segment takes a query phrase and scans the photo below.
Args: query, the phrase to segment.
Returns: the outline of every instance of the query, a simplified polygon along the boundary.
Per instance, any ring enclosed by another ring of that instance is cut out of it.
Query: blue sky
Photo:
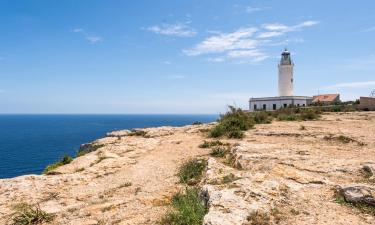
[[[295,66],[295,95],[305,95],[339,92],[344,100],[367,96],[375,87],[375,2],[371,0],[354,1],[324,0],[307,1],[287,0],[280,1],[206,0],[173,1],[169,0],[148,1],[48,0],[0,0],[0,113],[222,113],[228,103],[247,108],[248,97],[277,96],[277,65],[281,51],[286,47],[291,51]]]

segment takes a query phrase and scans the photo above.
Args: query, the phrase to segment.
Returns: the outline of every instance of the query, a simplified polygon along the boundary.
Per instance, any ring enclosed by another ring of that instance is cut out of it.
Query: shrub
[[[270,117],[269,113],[268,113],[264,111],[259,111],[261,112],[254,112],[251,114],[253,118],[255,123],[258,124],[268,124],[272,122],[272,118]]]
[[[195,123],[194,121],[192,125],[202,125],[203,123],[199,121],[195,121]]]
[[[217,146],[228,146],[231,144],[227,143],[224,143],[218,140],[214,141],[206,141],[206,140],[200,145],[198,146],[201,148],[209,148]]]
[[[179,193],[174,196],[172,200],[172,210],[162,219],[161,224],[166,225],[202,225],[204,216],[207,212],[207,208],[199,196],[199,191],[194,188],[186,189],[185,193]]]
[[[278,120],[281,121],[294,121],[298,119],[297,115],[295,114],[279,114],[277,117]]]
[[[193,185],[199,182],[205,169],[207,165],[207,161],[204,159],[192,159],[181,166],[178,174],[181,183],[190,184],[188,185]]]
[[[220,123],[210,130],[209,135],[212,137],[217,137],[224,136],[224,135],[230,138],[241,138],[244,136],[243,131],[245,131],[253,127],[255,123],[253,118],[250,114],[245,112],[240,109],[236,108],[232,106],[229,106],[229,111],[225,114],[220,116],[220,119],[217,121]]]
[[[320,116],[320,112],[315,110],[309,109],[307,110],[305,110],[301,112],[300,117],[301,119],[306,121],[307,120],[314,120],[319,118]]]
[[[42,173],[47,174],[51,171],[54,170],[59,167],[70,163],[73,161],[73,158],[68,155],[65,155],[62,159],[58,161],[53,164],[47,166],[44,171],[44,172]]]
[[[14,208],[16,211],[13,215],[12,219],[13,221],[12,225],[29,225],[46,223],[50,222],[54,219],[54,215],[45,212],[40,209],[39,205],[35,206],[32,206],[26,203],[20,203],[22,204],[17,204]]]
[[[216,157],[224,157],[228,152],[228,148],[220,146],[215,147],[213,148],[211,153],[210,154],[211,156]]]

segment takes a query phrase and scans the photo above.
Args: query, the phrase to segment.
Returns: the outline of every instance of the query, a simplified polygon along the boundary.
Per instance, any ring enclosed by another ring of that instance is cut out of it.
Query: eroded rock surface
[[[244,140],[221,140],[233,144],[229,155],[223,158],[214,158],[209,156],[210,149],[202,149],[198,147],[204,140],[208,140],[203,131],[213,125],[150,128],[131,131],[114,131],[86,147],[94,147],[94,151],[77,158],[71,163],[55,170],[55,175],[32,175],[0,180],[0,224],[8,224],[15,204],[23,202],[31,204],[39,204],[42,210],[57,215],[52,224],[157,224],[168,208],[172,195],[181,189],[176,175],[182,162],[191,158],[204,157],[208,159],[208,168],[200,185],[202,195],[210,209],[204,219],[205,225],[217,225],[290,224],[307,225],[316,224],[323,225],[375,224],[375,215],[364,213],[357,208],[337,203],[335,194],[339,186],[349,203],[352,199],[371,205],[374,194],[373,167],[375,163],[375,113],[371,112],[326,114],[319,121],[283,122],[275,121],[271,124],[257,125],[255,129],[247,131]],[[324,137],[341,137],[335,139]]]

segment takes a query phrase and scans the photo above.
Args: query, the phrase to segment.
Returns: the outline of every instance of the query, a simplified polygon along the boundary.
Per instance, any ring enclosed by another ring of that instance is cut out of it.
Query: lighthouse
[[[313,98],[309,96],[295,96],[293,92],[294,74],[293,75],[294,64],[291,58],[290,52],[286,48],[281,54],[281,59],[278,65],[278,96],[272,97],[255,97],[250,98],[249,103],[249,111],[257,111],[261,110],[268,111],[277,110],[282,108],[293,107],[305,107],[311,104]]]
[[[282,53],[280,62],[278,66],[279,73],[278,74],[278,92],[279,96],[293,96],[293,75],[294,63],[292,62],[290,53],[286,48]]]

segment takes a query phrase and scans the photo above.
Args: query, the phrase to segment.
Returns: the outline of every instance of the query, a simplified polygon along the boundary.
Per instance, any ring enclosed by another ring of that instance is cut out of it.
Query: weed
[[[183,183],[191,185],[197,184],[200,180],[205,169],[207,165],[207,161],[204,159],[193,159],[189,161],[188,161],[181,166],[178,175],[180,179],[180,182]]]
[[[68,155],[66,155],[58,161],[54,163],[47,166],[43,172],[45,174],[47,174],[52,171],[61,166],[71,163],[73,160],[73,158]]]
[[[217,146],[213,148],[211,153],[210,154],[211,156],[216,157],[224,157],[228,152],[229,151],[227,147]]]
[[[40,209],[39,205],[33,206],[26,203],[21,203],[14,206],[15,212],[12,217],[13,222],[12,225],[34,225],[43,223],[50,222],[54,219],[54,215],[45,212]]]
[[[303,125],[301,125],[299,129],[300,130],[306,130],[306,127]]]
[[[132,186],[132,183],[130,182],[126,182],[122,184],[117,188],[120,188]]]
[[[201,225],[203,222],[203,216],[207,213],[207,209],[205,205],[202,201],[199,196],[199,191],[194,188],[189,188],[183,193],[179,193],[174,196],[172,200],[172,210],[162,219],[161,224],[166,225]]]
[[[361,212],[367,214],[371,214],[369,215],[375,216],[375,207],[373,206],[361,203],[356,203],[356,204],[348,202],[345,199],[340,193],[336,192],[335,193],[334,197],[335,199],[334,201],[339,204],[348,206],[349,207],[356,208]]]
[[[231,144],[227,143],[224,143],[218,140],[214,141],[206,141],[206,139],[201,145],[200,143],[199,148],[209,148],[217,146],[228,146]]]

